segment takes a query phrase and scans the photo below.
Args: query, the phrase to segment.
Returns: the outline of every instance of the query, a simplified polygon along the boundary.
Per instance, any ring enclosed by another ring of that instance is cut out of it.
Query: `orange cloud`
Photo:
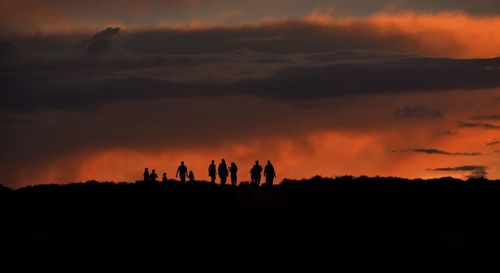
[[[394,14],[388,13],[380,13],[364,18],[350,18],[336,19],[328,15],[313,13],[304,19],[309,22],[330,27],[359,27],[364,26],[369,28],[381,38],[394,36],[396,34],[402,34],[407,37],[413,37],[413,52],[425,55],[454,57],[461,58],[490,57],[500,56],[500,16],[473,16],[458,12],[444,12],[427,14],[407,12]],[[405,50],[404,45],[401,49]]]
[[[124,28],[127,32],[139,34],[152,31],[174,34],[187,34],[188,40],[183,40],[184,45],[192,43],[198,45],[200,41],[206,43],[209,48],[215,45],[214,51],[218,51],[222,48],[226,49],[249,48],[265,51],[279,51],[283,53],[311,51],[328,51],[350,49],[356,49],[398,51],[423,55],[462,58],[495,57],[500,55],[500,16],[474,16],[459,12],[421,13],[412,12],[398,13],[381,13],[364,17],[336,17],[315,12],[307,16],[275,19],[258,20],[245,24],[216,24],[215,17],[219,16],[236,16],[240,11],[226,11],[208,20],[197,18],[176,22],[158,19],[153,22],[138,20],[127,21],[116,19],[94,22],[90,21],[72,22],[72,18],[64,18],[65,14],[46,7],[39,7],[25,21],[35,21],[36,31],[23,28],[16,30],[27,33],[40,31],[52,33],[88,30],[92,29],[96,31],[112,24]],[[8,26],[11,19],[9,14],[5,14],[3,25]],[[169,50],[176,52],[180,51],[169,46]],[[172,47],[177,45],[174,40]]]

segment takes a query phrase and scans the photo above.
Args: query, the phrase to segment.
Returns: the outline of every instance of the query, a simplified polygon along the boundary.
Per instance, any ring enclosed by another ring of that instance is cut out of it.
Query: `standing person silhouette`
[[[274,178],[276,177],[275,169],[274,168],[270,161],[268,159],[267,164],[264,169],[264,175],[266,179],[266,186],[270,186],[269,187],[273,185]]]
[[[237,173],[238,169],[237,165],[233,162],[232,162],[229,169],[231,181],[231,185],[234,186],[238,185],[237,184]]]
[[[153,169],[150,175],[150,181],[152,182],[156,182],[158,177],[158,175],[156,173],[155,169]]]
[[[226,183],[229,171],[228,168],[224,159],[222,159],[221,162],[218,167],[218,174],[220,178],[221,185],[225,185],[225,183]]]
[[[256,186],[260,186],[261,175],[262,171],[262,166],[260,165],[258,159],[257,161],[256,159],[255,164],[252,168],[250,172],[251,173],[251,177],[252,183],[258,185]]]
[[[185,183],[186,179],[186,176],[188,172],[187,168],[184,164],[184,161],[181,161],[181,165],[178,168],[176,173],[176,177],[180,177],[180,181],[181,183]]]
[[[189,171],[189,176],[188,174],[189,182],[191,183],[195,182],[195,177],[193,171],[191,171],[193,170]]]
[[[145,168],[143,175],[144,177],[144,182],[150,181],[149,180],[150,174],[148,168]]]
[[[216,168],[216,164],[215,166],[214,160],[211,160],[211,164],[209,165],[208,172],[210,179],[211,177],[211,182],[214,183],[215,183],[217,173]]]
[[[166,183],[167,181],[167,176],[166,172],[164,172],[162,178],[162,183]]]

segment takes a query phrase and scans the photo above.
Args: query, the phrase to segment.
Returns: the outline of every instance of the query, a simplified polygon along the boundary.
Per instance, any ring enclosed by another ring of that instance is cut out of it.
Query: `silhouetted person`
[[[257,161],[256,159],[255,164],[252,168],[250,172],[251,173],[251,177],[252,183],[253,183],[259,186],[260,184],[262,170],[262,166],[260,165],[258,159]]]
[[[209,164],[208,172],[210,179],[211,177],[211,182],[214,183],[215,183],[217,173],[216,168],[216,164],[215,166],[214,160],[212,160],[210,166]]]
[[[148,168],[145,168],[144,172],[143,176],[144,174],[144,182],[150,181],[149,180],[150,174]]]
[[[264,175],[266,179],[266,186],[272,186],[273,184],[274,179],[276,176],[275,170],[273,166],[270,161],[267,161],[267,164],[264,169]]]
[[[188,178],[189,176],[189,182],[195,182],[195,177],[193,172],[192,169],[189,173]]]
[[[158,177],[157,173],[156,175],[155,169],[153,169],[150,175],[150,181],[152,182],[156,182]]]
[[[188,172],[187,168],[184,164],[184,161],[181,161],[181,165],[178,168],[176,173],[176,177],[178,177],[179,175],[181,183],[185,183],[187,174]]]
[[[225,185],[229,172],[229,170],[224,159],[222,159],[221,162],[218,167],[218,174],[220,178],[221,185]]]
[[[237,184],[237,173],[238,169],[237,165],[233,162],[232,162],[229,169],[231,181],[231,185],[236,186]]]
[[[167,175],[164,171],[162,178],[162,182],[165,183],[167,182]]]

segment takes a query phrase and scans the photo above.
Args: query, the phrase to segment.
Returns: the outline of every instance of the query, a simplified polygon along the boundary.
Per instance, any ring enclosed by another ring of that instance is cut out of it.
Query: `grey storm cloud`
[[[476,122],[465,122],[459,121],[457,126],[460,128],[476,128],[481,129],[498,130],[500,129],[500,125],[490,124],[492,123]]]
[[[442,119],[444,118],[444,114],[440,110],[431,108],[421,105],[416,105],[414,106],[407,106],[403,108],[396,110],[393,114],[394,118],[399,119],[414,119],[429,120]]]
[[[143,31],[128,33],[117,28],[108,28],[84,40],[85,54],[74,54],[74,48],[82,45],[81,41],[74,46],[72,54],[52,53],[37,57],[20,57],[14,60],[0,62],[0,81],[2,85],[0,111],[25,111],[93,108],[115,102],[130,101],[144,101],[188,97],[212,97],[246,95],[272,100],[301,102],[333,97],[390,93],[427,92],[431,91],[442,92],[451,90],[495,88],[500,86],[500,71],[484,69],[487,67],[500,65],[500,58],[486,59],[458,59],[432,58],[370,50],[350,50],[316,53],[289,54],[297,50],[311,47],[311,43],[298,42],[291,48],[270,46],[264,41],[258,40],[253,47],[281,52],[273,53],[236,48],[244,44],[230,41],[238,41],[246,35],[278,35],[271,30],[264,34],[262,29],[247,30],[225,29],[220,33],[205,32],[199,33],[173,31],[173,35],[166,35],[165,31]],[[442,118],[441,111],[419,106],[413,106],[395,112],[395,118]],[[223,39],[220,47],[209,43]],[[173,54],[172,52],[189,52],[198,54]],[[227,49],[227,53],[208,53]],[[87,55],[98,55],[102,58],[93,58]],[[320,46],[314,50],[326,50]],[[121,54],[113,54],[122,50]]]
[[[478,156],[482,155],[481,153],[477,152],[449,152],[437,149],[432,148],[428,149],[420,148],[416,148],[418,149],[413,149],[409,150],[409,151],[417,153],[434,154],[444,155],[457,156]]]
[[[462,165],[464,166],[452,167],[448,167],[440,168],[430,169],[431,171],[444,172],[469,172],[471,173],[465,177],[472,178],[485,178],[488,174],[487,169],[489,169],[485,166],[467,165]]]
[[[83,45],[86,53],[92,55],[100,55],[105,53],[110,50],[113,44],[113,39],[120,34],[121,28],[115,28],[109,27],[104,30],[95,34],[94,36],[84,42]]]

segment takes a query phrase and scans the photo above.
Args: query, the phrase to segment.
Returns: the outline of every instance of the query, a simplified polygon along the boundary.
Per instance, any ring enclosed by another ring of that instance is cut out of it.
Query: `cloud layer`
[[[200,22],[198,23],[238,24],[255,21],[267,18],[285,18],[305,16],[312,13],[322,12],[342,17],[362,17],[382,12],[430,12],[461,11],[477,15],[498,15],[500,11],[500,4],[493,0],[478,0],[474,1],[460,0],[444,0],[440,1],[424,0],[408,0],[404,1],[382,0],[277,0],[273,1],[217,0],[111,0],[104,1],[92,0],[83,1],[71,0],[64,1],[58,0],[47,0],[42,2],[35,0],[3,0],[0,4],[0,26],[27,31],[40,30],[67,29],[96,27],[111,23],[119,23],[123,25],[149,25]]]
[[[10,186],[31,183],[92,179],[135,180],[139,170],[146,166],[170,170],[179,160],[185,160],[196,173],[204,171],[210,159],[236,160],[244,172],[255,159],[274,161],[281,177],[298,178],[315,175],[387,175],[413,177],[435,177],[444,172],[461,175],[461,170],[425,171],[436,166],[484,166],[493,178],[500,174],[497,154],[487,144],[498,137],[496,119],[500,86],[500,59],[495,57],[498,49],[498,18],[469,16],[458,13],[377,15],[360,18],[347,17],[340,19],[316,14],[297,19],[270,20],[238,25],[216,25],[192,24],[175,27],[168,25],[104,27],[96,31],[57,31],[44,34],[0,32],[0,126],[1,130],[0,179]],[[390,153],[405,147],[440,147],[436,148],[416,148],[404,153]],[[187,3],[170,3],[179,6],[206,4],[198,1]]]
[[[482,154],[478,152],[449,152],[437,149],[431,148],[429,149],[419,148],[417,149],[411,149],[410,151],[412,152],[430,154],[446,155],[457,156],[479,156]]]
[[[470,172],[470,174],[466,176],[469,178],[486,178],[488,174],[487,169],[488,168],[484,166],[464,165],[466,166],[451,167],[439,168],[433,169],[433,171],[442,172]]]

